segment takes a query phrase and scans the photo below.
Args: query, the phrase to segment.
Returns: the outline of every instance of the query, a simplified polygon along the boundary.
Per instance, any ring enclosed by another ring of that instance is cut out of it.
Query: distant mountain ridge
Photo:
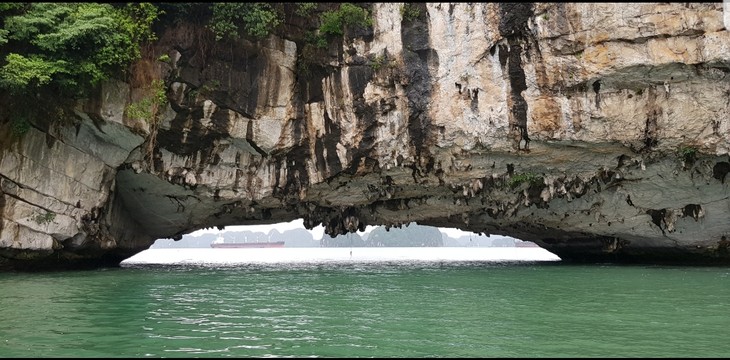
[[[228,231],[217,234],[209,233],[196,236],[190,235],[184,235],[181,240],[159,239],[150,247],[151,249],[166,248],[209,248],[211,243],[221,236],[224,243],[243,242],[268,242],[285,241],[285,247],[427,247],[513,247],[522,240],[509,237],[496,235],[491,236],[475,234],[467,236],[452,237],[434,227],[412,223],[407,226],[386,230],[385,226],[375,227],[372,231],[363,233],[353,233],[332,237],[324,233],[321,239],[314,239],[311,233],[304,228],[281,231],[273,229],[267,233],[259,231]]]

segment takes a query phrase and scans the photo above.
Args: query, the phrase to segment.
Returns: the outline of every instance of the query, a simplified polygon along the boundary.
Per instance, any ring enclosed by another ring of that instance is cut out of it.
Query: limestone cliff
[[[27,268],[114,264],[150,246],[158,238],[177,238],[198,228],[281,222],[303,217],[308,228],[323,223],[328,234],[342,234],[368,224],[398,226],[409,222],[518,237],[538,244],[566,260],[665,263],[730,263],[730,193],[727,175],[730,170],[730,33],[723,25],[722,3],[517,3],[419,3],[412,16],[403,19],[400,3],[368,4],[373,20],[372,28],[348,31],[325,49],[309,48],[301,34],[310,25],[291,21],[265,40],[216,41],[205,27],[182,22],[164,29],[146,58],[134,65],[135,78],[104,83],[96,97],[78,103],[75,124],[49,128],[33,127],[21,141],[0,152],[0,268]],[[153,119],[131,118],[127,109],[149,95],[152,79],[164,80],[167,101]],[[166,53],[168,62],[156,60]]]

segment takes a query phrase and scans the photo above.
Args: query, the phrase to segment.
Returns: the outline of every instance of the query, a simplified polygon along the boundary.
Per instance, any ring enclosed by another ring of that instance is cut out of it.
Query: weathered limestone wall
[[[125,208],[109,213],[110,206],[114,201],[114,186],[117,167],[123,163],[130,152],[142,142],[143,138],[133,134],[121,120],[121,111],[125,99],[118,96],[120,89],[128,91],[127,87],[107,83],[101,90],[110,110],[102,113],[100,122],[94,123],[85,113],[81,113],[83,119],[76,126],[45,133],[32,127],[22,140],[0,154],[0,209],[3,216],[0,231],[0,254],[11,259],[41,259],[51,267],[60,266],[69,260],[91,258],[96,264],[110,252],[126,255],[138,252],[140,246],[149,246],[150,238],[131,230],[136,228],[134,220],[127,218]],[[119,258],[112,256],[109,262],[114,263]]]
[[[344,233],[369,224],[401,225],[409,222],[514,236],[537,243],[568,261],[613,261],[730,263],[730,196],[726,176],[730,169],[730,34],[723,24],[721,3],[538,3],[420,3],[417,19],[401,19],[401,3],[374,3],[372,29],[352,31],[329,47],[304,72],[305,42],[292,34],[273,35],[262,41],[215,42],[207,30],[186,23],[164,30],[150,57],[168,54],[172,62],[149,61],[138,64],[138,81],[106,83],[98,97],[79,104],[77,125],[46,133],[34,128],[20,143],[0,153],[0,265],[10,266],[77,263],[114,263],[148,247],[157,238],[176,237],[202,227],[280,222],[304,217],[306,226],[325,225],[329,234]],[[145,86],[154,78],[165,80],[168,102],[157,122],[125,117],[124,108],[146,95]]]

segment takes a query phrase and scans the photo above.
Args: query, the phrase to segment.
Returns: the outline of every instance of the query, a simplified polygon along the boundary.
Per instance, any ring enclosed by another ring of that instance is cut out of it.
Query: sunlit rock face
[[[114,264],[148,247],[158,238],[177,238],[198,228],[281,222],[303,217],[307,228],[322,224],[331,236],[373,225],[398,226],[412,222],[515,237],[535,242],[567,261],[730,264],[730,156],[730,33],[723,25],[722,3],[645,3],[630,5],[604,3],[527,4],[489,3],[421,3],[418,18],[401,19],[400,4],[372,4],[373,28],[348,32],[311,60],[305,53],[304,25],[287,24],[286,30],[259,41],[216,42],[206,29],[183,23],[164,29],[149,58],[133,67],[137,76],[128,82],[112,81],[102,86],[97,97],[78,104],[76,125],[45,132],[34,128],[18,143],[0,153],[0,264],[4,269]],[[168,102],[156,121],[128,118],[124,109],[148,94],[150,79],[164,79]],[[169,54],[170,62],[155,61],[162,54]]]

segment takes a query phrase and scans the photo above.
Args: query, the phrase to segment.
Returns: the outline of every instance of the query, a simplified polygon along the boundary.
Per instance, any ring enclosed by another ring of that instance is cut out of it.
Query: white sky
[[[305,229],[303,223],[303,219],[299,219],[286,223],[281,223],[266,225],[227,226],[224,230],[210,229],[203,229],[190,233],[191,236],[198,236],[202,234],[209,233],[217,234],[222,232],[233,231],[251,231],[268,233],[270,230],[275,228],[281,232],[294,229]],[[446,234],[451,237],[456,238],[465,235],[474,234],[472,233],[453,228],[438,228],[441,232]],[[314,239],[320,239],[324,232],[324,228],[320,225],[311,230],[309,230]],[[358,232],[358,234],[368,233],[374,229],[374,226],[366,226],[365,232]]]

